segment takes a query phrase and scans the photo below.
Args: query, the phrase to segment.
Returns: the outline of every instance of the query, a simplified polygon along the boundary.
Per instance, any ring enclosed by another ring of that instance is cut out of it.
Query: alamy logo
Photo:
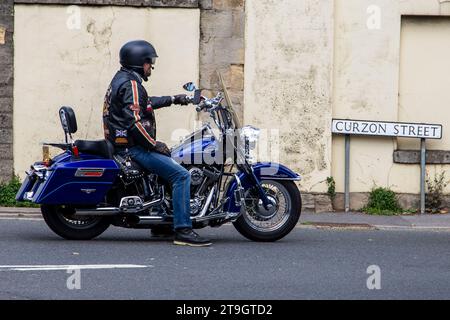
[[[72,290],[77,290],[81,289],[81,270],[78,268],[68,268],[67,271],[68,274],[71,274],[71,276],[69,276],[66,282],[67,289]]]
[[[380,6],[372,5],[367,8],[367,12],[370,16],[367,20],[367,28],[370,30],[377,30],[381,29],[381,10]]]
[[[74,5],[67,7],[66,13],[70,15],[69,16],[66,21],[66,25],[69,30],[80,30],[81,28],[81,10],[79,6]]]
[[[381,288],[381,270],[379,266],[375,265],[370,265],[367,269],[366,273],[370,275],[367,279],[366,284],[368,289],[371,290],[380,290]]]

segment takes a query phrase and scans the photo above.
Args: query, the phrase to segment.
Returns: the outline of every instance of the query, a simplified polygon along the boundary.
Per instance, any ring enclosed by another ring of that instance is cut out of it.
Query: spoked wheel
[[[75,213],[76,213],[75,209],[67,206],[59,205],[41,205],[41,211],[44,219],[49,228],[58,235],[69,240],[90,240],[102,234],[110,225],[110,220],[108,217],[88,216],[76,216]]]
[[[295,226],[300,218],[301,210],[301,197],[298,189],[294,182],[290,181],[285,181],[263,180],[261,184],[273,206],[267,210],[265,209],[254,188],[247,190],[245,194],[245,211],[234,224],[235,227],[242,235],[251,240],[268,242],[278,240],[286,236]]]

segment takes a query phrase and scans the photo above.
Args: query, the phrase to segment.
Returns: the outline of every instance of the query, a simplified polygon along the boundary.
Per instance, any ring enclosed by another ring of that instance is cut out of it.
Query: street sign
[[[332,133],[345,135],[345,160],[344,203],[346,213],[350,210],[350,135],[371,136],[398,137],[411,138],[421,138],[421,159],[420,192],[420,212],[425,213],[425,185],[426,163],[426,139],[442,139],[442,125],[438,124],[412,123],[373,121],[342,119],[332,119]]]
[[[376,136],[399,137],[413,138],[436,139],[442,139],[442,125],[436,124],[411,123],[393,122],[368,121],[358,120],[351,120],[333,119],[332,124],[332,133],[338,134],[361,135]]]

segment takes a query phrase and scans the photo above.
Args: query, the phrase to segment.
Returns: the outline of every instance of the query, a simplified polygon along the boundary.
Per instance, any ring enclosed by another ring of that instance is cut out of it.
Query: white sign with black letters
[[[411,123],[393,122],[368,121],[360,120],[353,120],[333,119],[332,124],[332,133],[338,134],[351,135],[385,136],[392,137],[422,138],[427,139],[442,139],[442,125],[436,124]]]

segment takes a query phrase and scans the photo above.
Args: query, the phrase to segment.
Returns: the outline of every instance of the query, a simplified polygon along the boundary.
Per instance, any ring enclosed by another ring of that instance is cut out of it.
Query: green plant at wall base
[[[334,199],[336,196],[335,181],[333,177],[327,177],[326,180],[327,185],[328,189],[327,188],[327,193],[331,200],[335,200]]]
[[[10,182],[0,184],[0,206],[13,207],[39,207],[35,204],[30,202],[17,202],[15,199],[16,194],[20,188],[21,184],[20,178],[18,176],[14,176]]]
[[[364,212],[369,214],[378,215],[393,215],[401,213],[403,210],[398,203],[397,195],[391,190],[387,188],[380,188],[374,188],[370,193],[368,202],[366,206],[361,210]]]
[[[426,181],[427,187],[426,199],[425,204],[426,207],[429,212],[435,213],[439,212],[442,207],[444,198],[444,188],[448,185],[448,181],[445,176],[445,172],[441,172],[440,174],[435,175],[433,179],[432,179],[427,175]]]

